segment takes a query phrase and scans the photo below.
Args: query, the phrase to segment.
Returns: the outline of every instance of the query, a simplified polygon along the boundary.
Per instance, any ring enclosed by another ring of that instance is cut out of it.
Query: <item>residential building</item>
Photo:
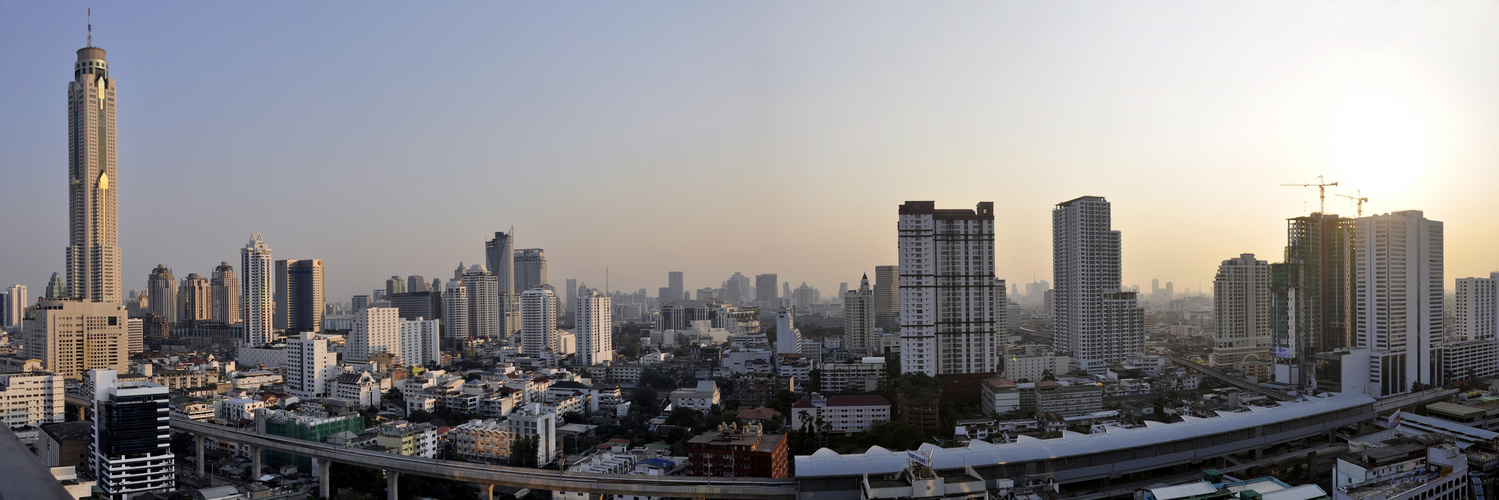
[[[866,273],[862,278],[860,287],[856,290],[851,290],[843,295],[844,340],[848,348],[857,352],[873,352],[877,349],[875,296]]]
[[[876,276],[873,288],[875,316],[876,326],[891,332],[898,326],[900,301],[899,296],[899,265],[884,265],[876,267]]]
[[[328,381],[341,371],[337,364],[338,354],[329,350],[329,340],[316,333],[308,332],[300,332],[296,338],[289,339],[284,350],[285,383],[287,392],[306,399],[327,396]]]
[[[994,417],[1018,411],[1020,407],[1020,391],[1017,383],[1006,377],[994,377],[984,380],[981,384],[981,399],[980,408],[986,416]]]
[[[0,374],[0,421],[14,429],[24,427],[35,427],[45,423],[65,422],[64,403],[65,377],[58,374],[38,371],[26,373]]]
[[[884,385],[886,378],[886,357],[865,357],[845,362],[828,362],[821,364],[821,386],[813,389],[823,392],[838,392],[853,391],[857,392],[872,391]],[[741,404],[745,404],[741,399]]]
[[[291,333],[306,331],[317,332],[321,331],[325,300],[324,289],[324,274],[323,261],[316,259],[276,261],[276,284],[274,292],[277,311],[273,328]]]
[[[999,327],[1003,324],[1004,282],[995,278],[993,202],[979,202],[975,209],[937,209],[933,201],[908,201],[899,207],[898,240],[902,372],[917,372],[931,375],[994,373],[998,367]]]
[[[494,238],[485,242],[487,269],[495,276],[498,287],[495,291],[499,309],[498,314],[499,329],[496,337],[483,337],[487,338],[507,338],[512,334],[519,330],[519,293],[515,291],[514,254],[514,245],[515,231],[513,225],[508,233],[496,232]],[[474,296],[478,292],[470,285],[470,295]],[[471,305],[471,311],[475,308]]]
[[[1452,443],[1425,444],[1420,440],[1404,443],[1382,443],[1338,456],[1332,474],[1333,500],[1409,500],[1432,499],[1476,499],[1470,488],[1471,480],[1468,471],[1468,455]]]
[[[670,393],[669,398],[673,408],[690,408],[705,413],[710,412],[714,406],[721,402],[721,395],[715,381],[707,380],[699,380],[694,388],[679,388]]]
[[[1059,355],[1051,351],[1034,352],[1030,351],[1007,353],[1003,360],[1004,365],[1001,377],[1014,381],[1025,381],[1032,382],[1047,379],[1053,379],[1069,372],[1069,356]]]
[[[541,288],[549,284],[547,270],[547,264],[543,249],[534,248],[532,249],[518,249],[514,251],[514,293],[519,294],[534,288]]]
[[[541,356],[545,353],[555,353],[557,349],[557,329],[556,298],[553,291],[534,287],[521,293],[521,353],[528,356]]]
[[[504,286],[498,280],[496,276],[486,271],[485,267],[475,264],[463,275],[461,280],[466,290],[468,301],[468,313],[470,338],[488,340],[507,338],[508,334],[506,330],[504,317],[505,311],[502,305],[503,296],[500,287]]]
[[[40,424],[41,433],[36,456],[49,467],[79,467],[88,468],[90,453],[89,449],[93,439],[94,425],[93,421],[76,421],[61,423]]]
[[[249,243],[242,250],[241,257],[242,287],[241,314],[243,321],[242,332],[244,344],[253,347],[257,347],[270,341],[272,337],[275,308],[272,253],[272,249],[265,244],[260,233],[252,233]]]
[[[614,350],[612,342],[612,299],[597,289],[588,288],[578,291],[577,300],[573,307],[573,313],[578,354],[577,358],[581,364],[589,366],[609,363],[613,361]]]
[[[261,399],[253,398],[231,398],[223,401],[223,420],[230,422],[245,420],[245,421],[254,420],[256,411],[268,407],[267,403]]]
[[[891,403],[879,395],[865,395],[835,396],[825,398],[815,393],[810,396],[802,398],[791,406],[791,429],[806,429],[812,432],[835,432],[847,434],[869,431],[876,423],[891,421]]]
[[[502,464],[507,461],[510,453],[511,441],[508,424],[503,421],[486,419],[487,420],[472,420],[451,429],[447,435],[447,440],[453,444],[455,453],[466,460],[479,463]]]
[[[795,379],[791,377],[779,376],[768,373],[755,373],[738,376],[733,379],[733,399],[738,401],[741,406],[757,407],[762,406],[770,402],[782,391],[796,391]]]
[[[25,309],[29,304],[27,294],[27,287],[23,285],[13,285],[0,295],[0,330],[20,331]]]
[[[178,283],[174,280],[171,270],[160,264],[153,269],[148,278],[148,303],[147,310],[158,317],[165,318],[169,321],[174,322],[178,320],[179,316],[176,311],[178,304],[177,294],[178,290]]]
[[[428,423],[411,423],[403,421],[397,421],[379,428],[376,443],[387,448],[392,453],[407,456],[412,456],[428,458],[437,458],[437,435],[435,427]]]
[[[371,307],[354,314],[354,328],[349,334],[345,353],[347,358],[358,359],[369,359],[372,354],[379,352],[387,353],[393,356],[401,356],[400,325],[397,309],[386,307]]]
[[[1411,210],[1359,218],[1356,222],[1354,250],[1354,323],[1356,348],[1369,350],[1369,396],[1382,397],[1411,391],[1413,384],[1435,385],[1443,382],[1434,351],[1444,337],[1444,267],[1443,222],[1425,219],[1422,212]]]
[[[1111,228],[1111,204],[1102,197],[1086,196],[1059,203],[1053,211],[1054,263],[1053,269],[1055,288],[1053,296],[1054,328],[1054,346],[1058,351],[1070,353],[1074,364],[1092,374],[1100,374],[1107,370],[1107,364],[1120,362],[1127,356],[1142,350],[1144,341],[1144,310],[1138,307],[1136,293],[1121,289],[1121,233]]]
[[[470,301],[466,288],[463,282],[457,279],[448,281],[444,287],[442,301],[444,321],[442,325],[442,348],[449,350],[458,350],[463,348],[471,338],[469,305]]]
[[[177,315],[176,320],[180,322],[203,321],[210,319],[211,300],[212,296],[209,280],[195,273],[191,273],[183,279],[177,291]]]
[[[433,319],[428,320],[419,317],[413,320],[399,319],[400,327],[401,356],[404,364],[410,366],[434,366],[442,364],[441,341],[441,320]]]
[[[519,439],[533,436],[537,441],[537,464],[548,464],[559,456],[560,448],[557,442],[558,413],[549,408],[544,408],[540,403],[529,403],[523,408],[516,408],[506,419],[508,433],[512,439]]]
[[[1254,254],[1243,254],[1237,258],[1222,261],[1214,280],[1213,290],[1214,314],[1218,324],[1211,360],[1212,365],[1220,367],[1231,367],[1244,362],[1264,363],[1269,361],[1272,329],[1270,322],[1271,301],[1269,264],[1265,261],[1255,259]]]
[[[356,371],[356,372],[338,374],[333,380],[332,389],[333,397],[355,403],[361,408],[366,408],[378,405],[381,398],[381,392],[380,381],[367,371]]]
[[[81,379],[89,370],[100,369],[129,371],[128,328],[125,308],[117,303],[89,302],[70,299],[42,299],[28,314],[23,329],[23,356],[41,360],[46,370],[70,379]]]
[[[800,354],[801,335],[799,330],[794,327],[794,318],[791,310],[785,307],[781,307],[778,311],[777,316],[777,325],[776,354]]]
[[[102,492],[101,497],[110,500],[124,500],[146,492],[165,492],[175,489],[175,457],[170,449],[169,410],[169,390],[165,387],[151,382],[136,380],[117,380],[116,370],[103,369],[89,371],[94,393],[94,434],[90,452],[89,467]]]
[[[759,424],[751,424],[740,426],[733,424],[721,424],[716,431],[709,431],[691,438],[686,445],[689,466],[688,475],[699,476],[789,478],[788,442],[784,434],[767,434]]]
[[[232,266],[224,261],[212,271],[210,282],[210,318],[215,321],[227,324],[237,323],[241,321],[240,308],[241,297],[239,280]]]
[[[69,245],[66,250],[67,297],[84,301],[120,304],[123,299],[122,268],[118,243],[117,213],[118,191],[116,116],[116,83],[109,75],[106,50],[90,45],[77,51],[73,80],[68,83],[68,141]]]

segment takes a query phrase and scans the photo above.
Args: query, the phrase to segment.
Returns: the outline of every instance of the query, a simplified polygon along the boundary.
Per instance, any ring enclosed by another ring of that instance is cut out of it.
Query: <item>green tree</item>
[[[509,458],[509,465],[519,467],[534,468],[538,468],[539,441],[536,436],[523,436],[512,440]]]

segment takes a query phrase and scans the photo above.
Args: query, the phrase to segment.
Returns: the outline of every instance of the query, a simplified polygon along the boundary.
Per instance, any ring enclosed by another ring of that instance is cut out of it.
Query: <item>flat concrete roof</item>
[[[18,438],[13,431],[6,429],[0,432],[0,470],[5,470],[6,474],[0,474],[0,500],[15,499],[50,499],[71,500],[72,497],[53,476],[50,469],[43,464]]]

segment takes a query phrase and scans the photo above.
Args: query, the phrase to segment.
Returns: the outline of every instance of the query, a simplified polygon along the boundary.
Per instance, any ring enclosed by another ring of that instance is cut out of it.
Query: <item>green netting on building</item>
[[[326,442],[327,437],[346,431],[359,435],[365,431],[363,417],[359,415],[301,420],[296,419],[274,420],[267,420],[265,424],[266,434],[316,442]],[[289,464],[296,465],[300,471],[306,473],[312,471],[312,462],[310,458],[274,450],[266,450],[261,453],[265,466],[278,467]]]

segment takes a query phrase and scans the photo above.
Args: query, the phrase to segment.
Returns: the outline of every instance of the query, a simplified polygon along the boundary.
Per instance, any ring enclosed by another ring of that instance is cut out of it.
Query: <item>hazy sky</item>
[[[687,287],[717,286],[732,273],[778,273],[783,281],[808,282],[827,293],[896,258],[896,207],[905,200],[936,200],[940,208],[996,202],[998,275],[1015,283],[1050,278],[1052,205],[1084,194],[1111,200],[1115,228],[1123,231],[1125,284],[1175,281],[1178,290],[1209,286],[1218,262],[1248,251],[1275,262],[1284,248],[1285,218],[1316,210],[1316,189],[1278,187],[1324,175],[1371,198],[1364,213],[1417,208],[1446,223],[1447,280],[1499,270],[1499,1],[1330,1],[1312,2],[1070,2],[1066,1],[742,2],[108,3],[94,6],[94,43],[108,50],[111,74],[119,84],[120,230],[127,289],[144,288],[151,267],[166,263],[179,278],[237,259],[251,232],[261,232],[277,258],[324,258],[329,300],[346,301],[397,274],[448,278],[458,262],[483,262],[483,239],[514,224],[519,248],[545,248],[554,285],[574,277],[601,288],[608,266],[613,290],[664,287],[668,270],[685,270]],[[66,91],[76,50],[85,44],[85,3],[0,1],[0,284],[26,283],[38,297],[50,273],[62,270],[66,240]],[[1351,215],[1353,203],[1329,195],[1328,210]]]

